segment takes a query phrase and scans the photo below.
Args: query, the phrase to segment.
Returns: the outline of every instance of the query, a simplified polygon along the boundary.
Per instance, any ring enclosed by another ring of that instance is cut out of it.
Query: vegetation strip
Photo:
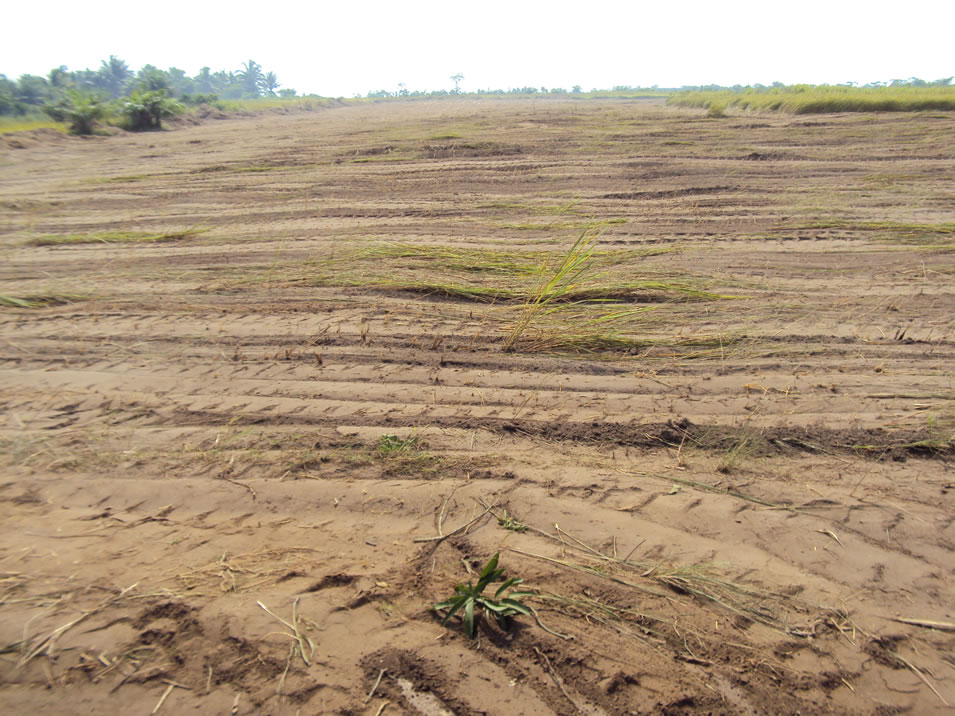
[[[668,103],[676,106],[705,108],[711,110],[711,116],[721,117],[726,109],[731,107],[746,110],[781,111],[796,114],[811,114],[843,112],[955,110],[955,90],[949,78],[932,84],[918,81],[922,84],[878,87],[823,86],[801,85],[755,88],[725,89],[682,92],[669,98]]]
[[[87,234],[53,235],[47,235],[28,239],[23,244],[27,246],[49,246],[95,244],[135,244],[175,242],[207,232],[209,228],[195,227],[185,229],[155,234],[129,231],[123,232],[103,232]]]

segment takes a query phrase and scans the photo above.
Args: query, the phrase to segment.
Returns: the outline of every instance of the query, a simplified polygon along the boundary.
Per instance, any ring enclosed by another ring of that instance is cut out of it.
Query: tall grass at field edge
[[[15,132],[22,132],[48,128],[61,132],[66,133],[68,126],[64,123],[54,121],[45,115],[25,115],[23,116],[8,116],[0,117],[0,135]]]
[[[761,89],[696,91],[685,92],[675,95],[667,101],[674,106],[708,108],[721,105],[744,110],[779,111],[795,114],[812,114],[838,112],[862,112],[873,111],[896,112],[929,111],[955,111],[955,86],[897,87],[867,87],[794,85],[790,87]]]

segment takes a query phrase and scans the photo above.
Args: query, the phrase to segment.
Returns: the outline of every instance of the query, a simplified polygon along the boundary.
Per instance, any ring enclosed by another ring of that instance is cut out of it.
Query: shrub
[[[708,106],[706,116],[712,118],[720,118],[725,117],[726,103],[715,101],[711,101]]]
[[[195,106],[204,104],[211,105],[218,101],[219,97],[217,94],[211,93],[204,94],[200,93],[193,94],[185,93],[180,98],[181,104]]]
[[[70,131],[75,134],[84,135],[92,134],[95,123],[105,116],[107,109],[106,105],[100,97],[73,89],[67,89],[57,103],[44,106],[44,111],[55,121],[70,122]]]
[[[161,129],[161,120],[181,113],[184,108],[182,104],[170,98],[166,90],[154,90],[145,92],[135,91],[123,102],[122,111],[126,115],[129,124],[128,128],[134,131],[139,131],[153,129]]]

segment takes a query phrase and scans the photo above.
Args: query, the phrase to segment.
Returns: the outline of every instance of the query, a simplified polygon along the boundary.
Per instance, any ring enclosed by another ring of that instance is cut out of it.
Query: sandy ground
[[[0,308],[0,703],[6,713],[460,714],[945,713],[955,701],[955,471],[955,282],[955,116],[947,113],[707,118],[653,102],[480,100],[369,105],[213,122],[159,133],[80,139],[44,132],[0,139],[0,294],[48,305]],[[540,621],[521,615],[507,631],[482,619],[474,641],[430,610],[497,553],[508,575],[522,577]],[[599,227],[595,272],[582,280],[603,303],[567,306],[532,321],[512,352],[503,344],[521,314],[520,292],[533,289],[583,231]],[[171,242],[126,241],[202,227]],[[36,238],[89,239],[38,247]]]

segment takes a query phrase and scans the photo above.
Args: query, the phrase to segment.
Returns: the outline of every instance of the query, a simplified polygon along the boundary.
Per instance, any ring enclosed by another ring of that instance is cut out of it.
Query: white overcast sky
[[[135,70],[147,63],[164,68],[175,65],[193,76],[201,67],[235,70],[248,58],[277,74],[282,87],[329,96],[350,96],[376,89],[396,90],[399,83],[419,90],[452,89],[451,74],[463,73],[462,91],[526,86],[608,88],[617,85],[670,85],[870,82],[913,77],[931,80],[955,74],[955,2],[912,0],[902,3],[806,0],[802,2],[742,1],[609,2],[602,0],[561,4],[559,0],[355,1],[183,2],[179,0],[156,2],[50,2],[9,2],[0,15],[7,30],[0,48],[0,72],[13,79],[24,73],[43,74],[62,63],[71,69],[98,68],[101,60],[116,54]]]

